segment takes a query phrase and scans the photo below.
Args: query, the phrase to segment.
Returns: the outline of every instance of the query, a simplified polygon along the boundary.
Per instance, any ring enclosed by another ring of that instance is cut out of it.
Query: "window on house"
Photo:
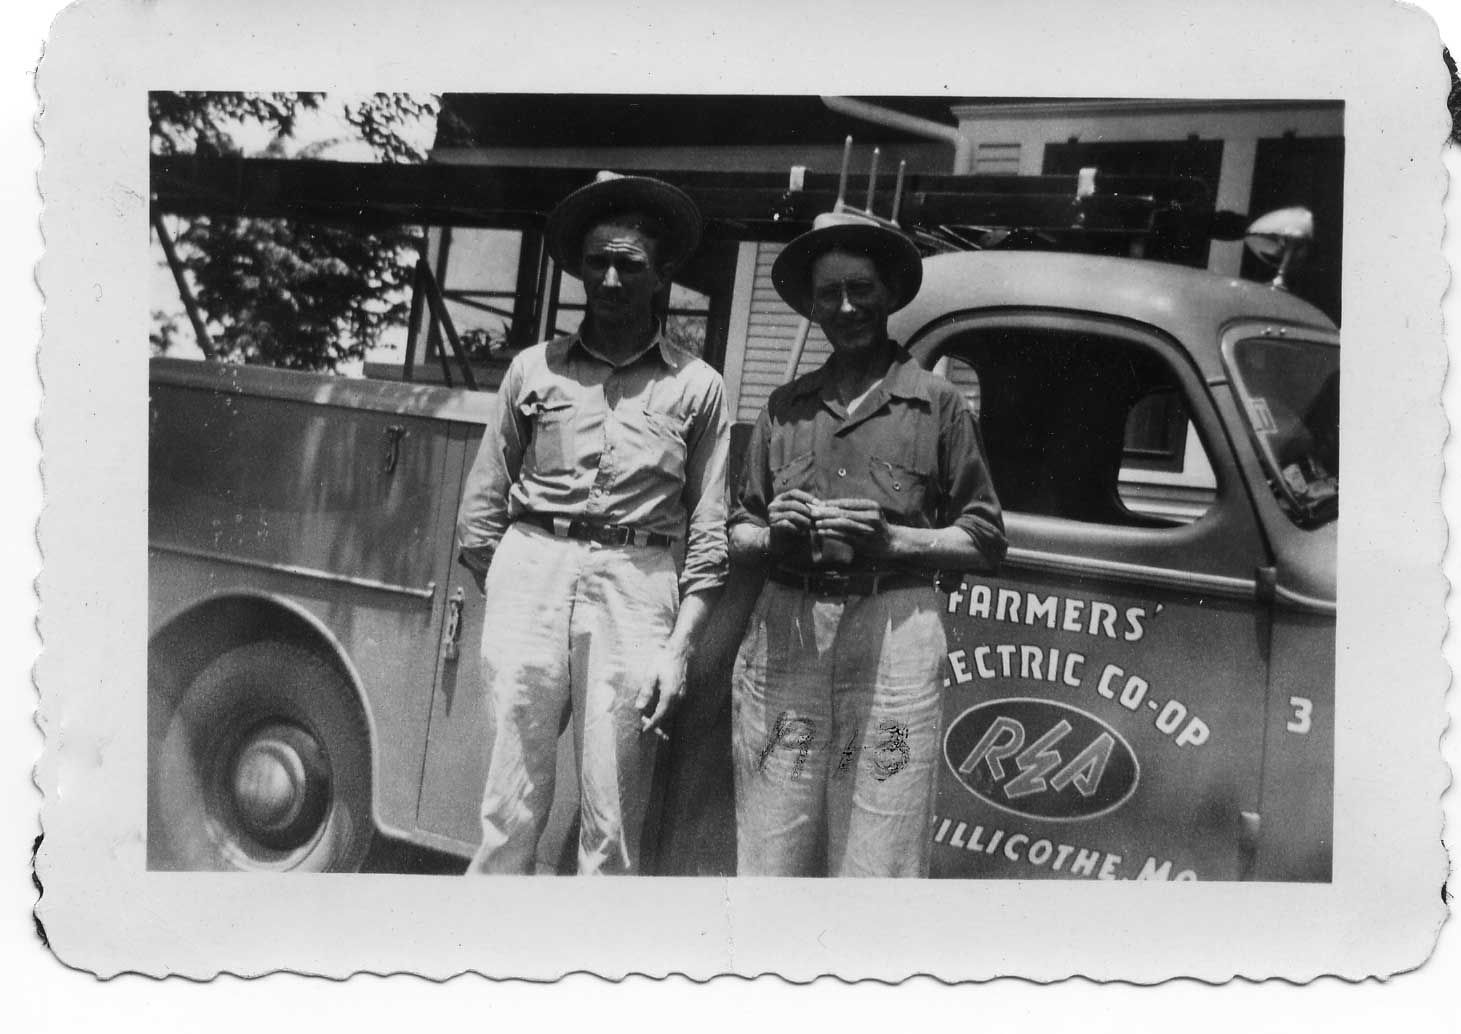
[[[1258,140],[1256,147],[1250,211],[1254,216],[1290,205],[1302,205],[1314,212],[1315,234],[1306,259],[1290,270],[1285,280],[1291,292],[1315,304],[1337,323],[1341,322],[1341,275],[1343,251],[1344,145],[1343,137],[1286,137]],[[1270,282],[1274,272],[1245,248],[1241,268],[1243,277]]]
[[[992,174],[1015,175],[1020,173],[1021,145],[1018,141],[1008,143],[979,143],[976,148],[974,172],[978,174]]]
[[[1128,418],[1125,439],[1125,465],[1130,468],[1165,471],[1180,471],[1183,467],[1189,425],[1181,397],[1175,389],[1153,390],[1134,404]]]
[[[1094,167],[1107,176],[1185,177],[1199,180],[1207,185],[1211,195],[1216,196],[1222,165],[1223,141],[1193,137],[1185,139],[1160,141],[1081,141],[1073,138],[1068,142],[1046,144],[1041,172],[1047,175],[1075,175],[1081,168]],[[1144,257],[1176,262],[1200,268],[1208,264],[1210,242],[1205,235],[1182,231],[1182,227],[1173,227],[1176,232],[1157,235]],[[1120,237],[1113,237],[1113,243],[1120,243]]]

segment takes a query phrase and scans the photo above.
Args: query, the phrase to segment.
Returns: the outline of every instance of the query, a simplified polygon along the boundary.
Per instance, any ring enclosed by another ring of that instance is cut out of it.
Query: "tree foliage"
[[[335,370],[340,362],[362,356],[387,328],[405,323],[409,306],[405,296],[412,272],[414,238],[408,231],[374,232],[273,219],[197,219],[179,236],[192,255],[189,264],[201,308],[222,332],[213,338],[220,357],[306,370]]]
[[[238,155],[242,152],[231,131],[242,125],[256,125],[269,130],[276,141],[293,138],[301,112],[319,110],[326,95],[319,93],[273,93],[159,92],[149,93],[149,109],[152,152],[158,154],[196,154],[202,156]]]
[[[179,221],[175,241],[220,359],[310,370],[336,370],[342,362],[362,357],[389,328],[405,324],[409,309],[408,291],[421,237],[413,227],[384,230],[233,216],[202,216]],[[332,102],[320,93],[154,93],[149,96],[152,149],[157,154],[242,155],[235,134],[250,126],[267,129],[270,141],[262,154],[288,157],[299,120],[307,112],[322,111]],[[401,131],[408,123],[435,115],[436,99],[399,94],[377,94],[338,102],[343,121],[385,162],[419,162],[425,156]],[[159,312],[151,336],[153,351],[163,352],[181,337],[176,321]],[[320,153],[319,145],[295,149],[293,156],[305,160]]]

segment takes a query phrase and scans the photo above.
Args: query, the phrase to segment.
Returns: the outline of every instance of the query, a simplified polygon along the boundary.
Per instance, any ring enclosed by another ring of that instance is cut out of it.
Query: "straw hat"
[[[811,273],[813,262],[827,251],[837,249],[872,257],[892,296],[891,313],[906,306],[916,295],[921,285],[923,272],[920,252],[906,236],[851,212],[829,213],[816,216],[812,229],[791,241],[777,257],[772,270],[773,284],[783,300],[798,313],[809,318],[812,312]]]
[[[701,236],[702,218],[696,205],[687,194],[665,182],[648,177],[626,176],[602,170],[592,182],[569,195],[549,213],[545,231],[548,249],[555,262],[570,275],[581,279],[582,246],[585,235],[606,217],[622,213],[641,212],[657,218],[663,225],[665,233],[657,245],[659,263],[677,267],[695,251]]]

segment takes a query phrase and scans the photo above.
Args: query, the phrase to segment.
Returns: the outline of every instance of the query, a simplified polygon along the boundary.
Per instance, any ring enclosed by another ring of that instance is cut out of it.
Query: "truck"
[[[962,188],[986,218],[992,209],[977,176],[914,196],[904,220],[928,250],[923,290],[889,328],[922,363],[958,384],[978,414],[1008,526],[1010,553],[1000,572],[947,582],[947,689],[933,860],[934,876],[1009,878],[1251,879],[1327,881],[1331,872],[1338,465],[1338,328],[1325,314],[1282,288],[1146,258],[1041,249],[947,249],[940,229]],[[459,872],[476,845],[487,749],[479,666],[483,600],[455,556],[453,524],[464,478],[495,404],[490,391],[155,357],[151,362],[149,488],[148,867],[160,870],[394,870],[419,864]],[[660,763],[646,836],[646,872],[682,875],[735,874],[729,737],[730,659],[755,577],[735,575]],[[787,240],[827,200],[816,182],[771,194],[758,181],[739,198],[771,236]],[[576,808],[571,748],[559,750],[558,799],[538,852],[539,872],[570,870]],[[1111,212],[1136,213],[1142,254],[1158,254],[1148,232],[1177,197],[1112,192]],[[428,305],[470,386],[474,378],[427,269],[417,278]],[[1087,184],[1075,228],[1099,241],[1099,207]],[[701,190],[713,225],[728,191]],[[733,429],[733,471],[749,427]],[[1029,220],[1034,194],[1018,193],[1020,220]],[[725,218],[741,234],[755,220]]]

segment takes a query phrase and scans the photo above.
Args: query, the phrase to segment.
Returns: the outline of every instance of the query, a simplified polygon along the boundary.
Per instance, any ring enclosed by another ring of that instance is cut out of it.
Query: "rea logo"
[[[1073,820],[1093,818],[1116,809],[1132,795],[1138,782],[1139,766],[1133,751],[1121,735],[1091,714],[1065,705],[1039,699],[1015,698],[983,703],[962,713],[951,724],[943,740],[946,762],[964,787],[981,800],[1012,813],[1045,820]]]

